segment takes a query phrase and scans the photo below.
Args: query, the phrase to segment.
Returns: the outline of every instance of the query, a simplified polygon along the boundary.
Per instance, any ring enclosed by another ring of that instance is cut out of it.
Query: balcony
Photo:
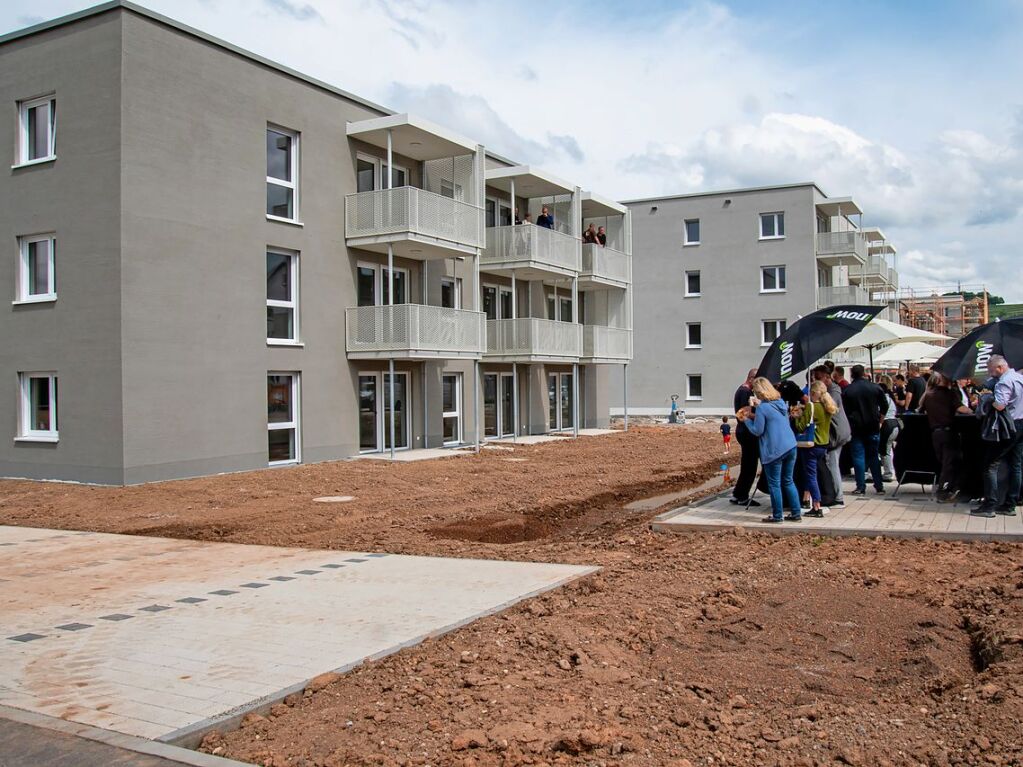
[[[583,325],[582,361],[589,363],[613,363],[624,364],[632,359],[632,330],[593,325]]]
[[[348,246],[378,252],[387,252],[388,244],[393,247],[395,255],[420,260],[451,257],[455,255],[475,255],[476,248],[482,245],[481,236],[483,217],[482,209],[463,201],[414,187],[404,187],[355,193],[345,196],[345,233]]]
[[[517,277],[524,279],[544,279],[551,276],[574,276],[580,270],[580,241],[576,238],[558,231],[530,224],[493,227],[486,229],[486,246],[481,257],[480,268],[489,272],[509,272],[514,270]]]
[[[583,326],[579,324],[535,318],[518,318],[514,319],[487,320],[487,339],[485,360],[497,362],[577,362],[582,352]]]
[[[861,266],[867,258],[867,242],[861,233],[855,229],[850,231],[822,232],[817,234],[817,257],[820,262],[829,266]]]
[[[605,247],[595,244],[583,244],[581,252],[581,271],[579,277],[579,289],[584,290],[611,287],[627,288],[632,283],[632,261],[631,256],[609,247]]]
[[[350,308],[346,310],[346,348],[349,359],[401,358],[406,359],[478,359],[485,351],[485,314],[479,312],[416,304],[391,305]]]
[[[840,305],[865,305],[871,303],[868,291],[861,287],[853,285],[818,287],[818,308],[823,308]]]
[[[849,279],[857,284],[865,287],[882,288],[888,285],[891,270],[888,266],[886,259],[882,256],[876,255],[868,255],[861,267],[857,269],[850,269]]]

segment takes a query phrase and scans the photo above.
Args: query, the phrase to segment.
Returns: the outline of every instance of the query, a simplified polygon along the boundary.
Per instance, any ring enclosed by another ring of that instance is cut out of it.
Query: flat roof
[[[639,198],[621,201],[621,204],[625,205],[682,199],[744,193],[811,187],[817,189],[823,196],[828,197],[814,181],[755,187],[739,188],[690,193]]]
[[[514,178],[516,187],[516,195],[528,198],[533,198],[572,194],[575,189],[574,185],[540,169],[525,165],[519,165],[511,167],[487,170],[486,175],[486,181],[488,185],[506,192],[510,192],[510,180]]]

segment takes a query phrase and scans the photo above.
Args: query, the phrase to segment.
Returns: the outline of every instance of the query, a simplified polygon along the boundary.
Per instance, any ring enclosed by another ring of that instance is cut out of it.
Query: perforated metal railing
[[[599,359],[604,360],[627,361],[632,358],[632,331],[626,329],[589,325],[584,325],[583,330],[583,347],[582,358],[587,359]]]
[[[467,202],[413,187],[406,186],[387,190],[368,191],[347,195],[345,203],[345,236],[350,239],[408,232],[450,241],[464,246],[475,247],[482,245],[479,236],[483,210]]]
[[[529,261],[541,267],[546,265],[560,272],[578,272],[581,264],[580,241],[576,238],[560,232],[531,224],[494,227],[486,229],[486,245],[481,257],[481,266],[502,266]]]
[[[496,356],[531,356],[577,358],[581,356],[582,346],[582,325],[573,323],[533,318],[487,320],[487,355]]]
[[[396,352],[469,355],[481,355],[485,349],[485,313],[416,304],[397,304],[392,305],[351,308],[346,310],[346,345],[348,353],[371,352]]]
[[[860,231],[850,230],[851,231],[823,232],[817,234],[817,255],[854,255],[862,260],[866,258],[867,252],[867,243]]]
[[[869,304],[869,293],[862,287],[850,285],[848,286],[840,286],[818,287],[818,307],[822,308],[844,304]]]
[[[595,244],[583,244],[581,256],[581,276],[608,280],[623,283],[632,283],[632,257],[620,251]]]

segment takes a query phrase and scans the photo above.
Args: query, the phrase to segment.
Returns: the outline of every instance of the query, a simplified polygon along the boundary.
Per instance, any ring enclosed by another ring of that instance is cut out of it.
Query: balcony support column
[[[519,429],[519,397],[517,367],[517,363],[512,362],[513,394],[513,441],[517,440]],[[517,288],[515,272],[513,269],[511,275],[512,297],[513,344],[517,339],[515,338],[517,323]],[[514,195],[513,193],[512,217],[514,222]],[[512,190],[514,190],[514,180],[512,180]],[[517,349],[517,344],[513,347]]]
[[[395,375],[394,359],[392,356],[389,360],[389,389],[388,393],[390,413],[389,431],[390,447],[390,459],[394,461],[395,443]],[[393,245],[388,244],[388,305],[394,306],[394,278]],[[392,308],[389,318],[392,330],[394,326],[394,313]],[[387,140],[390,146],[390,132]]]
[[[626,363],[623,367],[623,403],[624,425],[624,431],[628,432],[628,364]]]
[[[577,361],[573,365],[573,429],[574,437],[577,438],[579,434],[579,415],[580,411],[579,402],[579,394],[580,390],[579,379],[579,365]],[[578,275],[575,275],[572,280],[572,323],[578,326],[579,320],[578,293]]]
[[[474,436],[473,440],[475,451],[478,455],[480,449],[479,400],[480,374],[480,359],[475,359],[473,365],[473,392],[474,414],[473,423]],[[474,260],[473,279],[474,310],[479,312],[481,307],[480,282],[480,272],[481,248],[476,248]]]

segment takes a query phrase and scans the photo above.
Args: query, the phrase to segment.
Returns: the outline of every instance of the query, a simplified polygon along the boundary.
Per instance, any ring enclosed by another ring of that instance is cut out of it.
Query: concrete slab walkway
[[[867,496],[852,496],[852,483],[845,485],[846,509],[833,509],[822,519],[805,518],[800,523],[764,524],[760,520],[769,514],[769,500],[760,495],[756,498],[764,505],[748,509],[728,503],[730,492],[719,495],[698,504],[673,510],[657,517],[651,525],[658,532],[690,532],[700,530],[718,530],[738,526],[779,535],[806,533],[833,536],[878,536],[988,541],[993,540],[1023,542],[1023,518],[1019,516],[997,516],[991,519],[969,515],[969,504],[938,504],[918,486],[904,485],[897,496],[875,494],[872,488]]]
[[[303,687],[307,680],[326,671],[345,670],[369,658],[380,657],[593,571],[586,567],[264,547],[0,526],[0,704],[142,737],[184,743],[197,732]]]

